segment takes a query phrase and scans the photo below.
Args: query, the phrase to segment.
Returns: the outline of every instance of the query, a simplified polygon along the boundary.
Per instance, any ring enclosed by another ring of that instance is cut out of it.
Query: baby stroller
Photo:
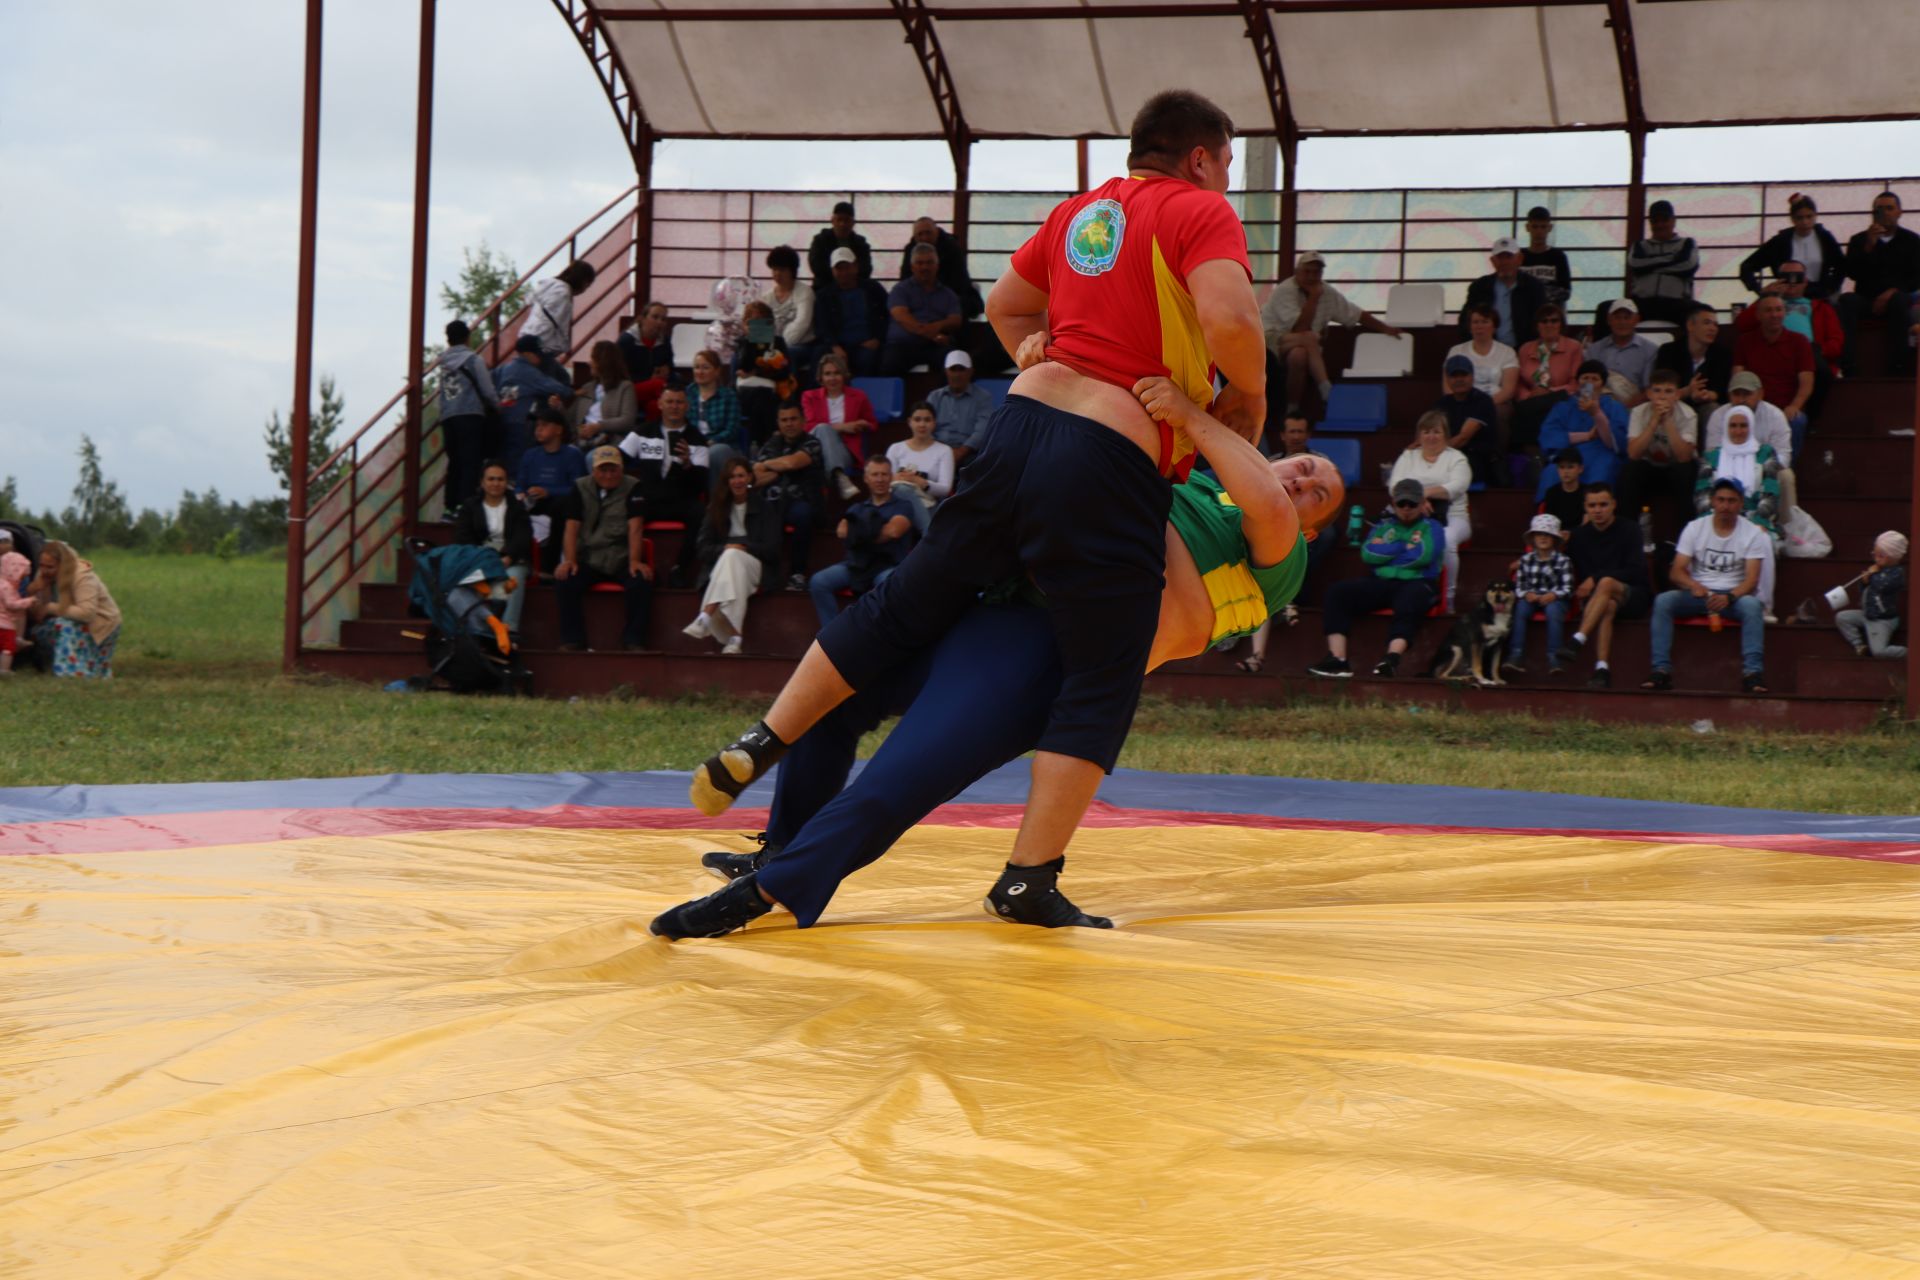
[[[498,553],[489,548],[462,545],[436,546],[416,537],[404,543],[415,564],[408,596],[414,612],[431,623],[424,639],[430,673],[418,681],[419,687],[430,687],[437,681],[453,691],[531,695],[531,674],[521,662],[495,607],[500,596],[496,585],[509,577]]]

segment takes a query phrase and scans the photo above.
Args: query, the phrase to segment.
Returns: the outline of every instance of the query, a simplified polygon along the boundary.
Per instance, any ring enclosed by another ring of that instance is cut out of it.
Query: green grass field
[[[96,683],[17,676],[0,685],[11,749],[0,753],[0,786],[262,779],[410,772],[688,769],[755,715],[759,708],[734,699],[533,701],[387,694],[368,686],[280,675],[278,668],[284,565],[277,560],[99,554],[93,560],[127,616],[113,681]],[[1920,792],[1920,733],[1901,723],[1850,736],[1730,731],[1700,736],[1683,727],[1603,725],[1511,715],[1465,715],[1385,703],[1365,707],[1318,702],[1281,709],[1231,708],[1148,700],[1121,763],[1143,769],[1460,785],[1848,813],[1910,813]]]

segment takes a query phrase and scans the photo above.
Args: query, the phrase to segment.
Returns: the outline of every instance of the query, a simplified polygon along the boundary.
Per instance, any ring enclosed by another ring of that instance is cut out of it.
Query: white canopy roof
[[[883,0],[583,0],[610,44],[649,131],[663,137],[890,138],[1125,137],[1131,115],[1148,95],[1166,87],[1198,88],[1227,109],[1243,134],[1447,133],[1920,118],[1912,68],[1920,65],[1920,18],[1909,0],[1566,0],[1543,4],[1444,0]],[[1278,65],[1264,70],[1254,35],[1272,32]]]

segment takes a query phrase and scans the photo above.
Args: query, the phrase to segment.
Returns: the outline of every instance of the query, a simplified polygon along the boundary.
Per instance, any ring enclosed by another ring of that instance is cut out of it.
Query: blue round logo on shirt
[[[1066,237],[1066,256],[1072,269],[1081,275],[1096,276],[1111,270],[1115,264],[1123,241],[1126,218],[1120,202],[1112,199],[1101,199],[1088,204],[1075,214],[1069,225]]]

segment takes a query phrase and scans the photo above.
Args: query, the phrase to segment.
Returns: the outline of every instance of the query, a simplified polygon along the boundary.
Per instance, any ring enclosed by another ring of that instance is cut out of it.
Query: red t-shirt
[[[1803,335],[1784,329],[1776,340],[1768,343],[1759,329],[1740,335],[1735,345],[1733,363],[1756,374],[1761,379],[1765,401],[1783,409],[1798,396],[1798,375],[1802,372],[1813,373],[1816,367],[1811,344]]]
[[[1201,407],[1211,403],[1213,366],[1185,280],[1195,268],[1209,261],[1229,258],[1251,274],[1244,228],[1225,197],[1175,178],[1119,178],[1058,205],[1035,235],[1012,256],[1011,266],[1025,281],[1048,294],[1049,357],[1085,375],[1130,390],[1141,377],[1166,375]],[[1194,449],[1182,431],[1163,454],[1163,471],[1189,457]]]

